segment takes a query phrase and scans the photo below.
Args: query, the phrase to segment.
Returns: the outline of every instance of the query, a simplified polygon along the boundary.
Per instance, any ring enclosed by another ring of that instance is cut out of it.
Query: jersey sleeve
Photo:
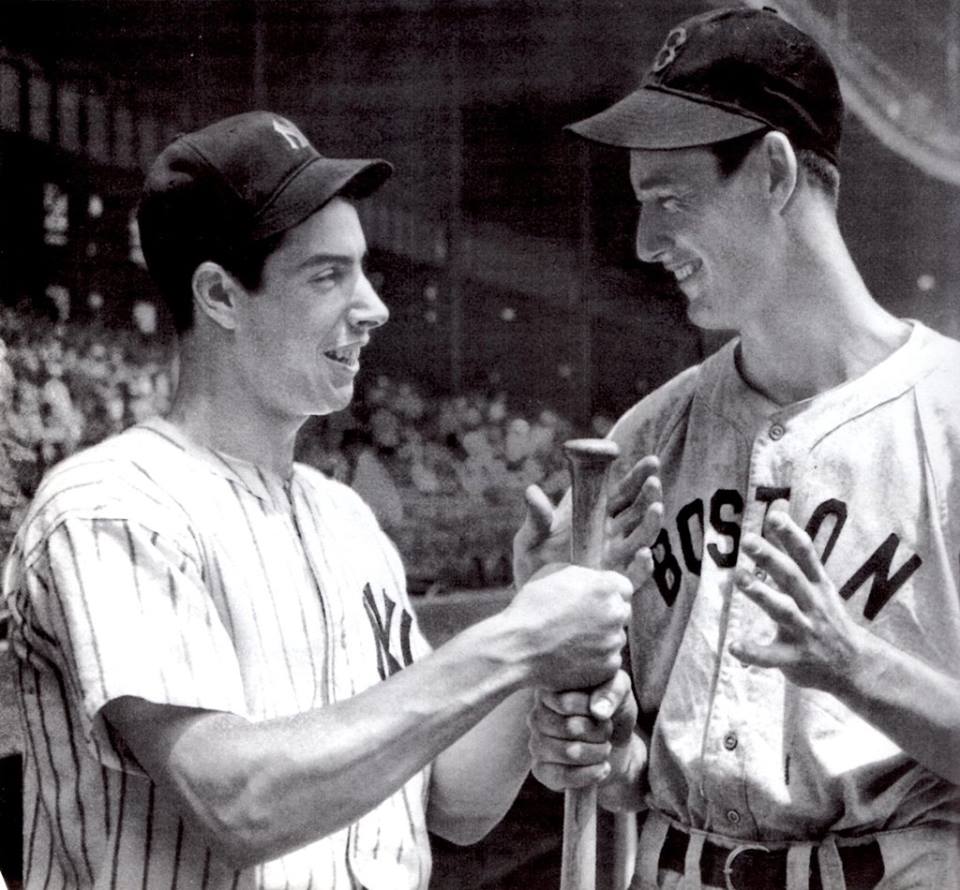
[[[113,746],[101,711],[108,702],[123,696],[134,696],[159,704],[243,713],[244,699],[240,668],[233,645],[203,579],[197,559],[169,537],[127,518],[66,518],[46,534],[17,579],[20,631],[29,656],[47,658],[73,687],[80,709],[79,717],[90,752],[113,768],[130,768]]]

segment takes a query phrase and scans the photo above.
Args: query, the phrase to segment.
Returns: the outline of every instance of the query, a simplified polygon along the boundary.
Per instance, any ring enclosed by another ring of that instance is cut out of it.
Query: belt
[[[705,839],[700,860],[701,882],[705,885],[736,890],[775,890],[786,887],[787,867],[787,849],[768,850],[758,846],[726,847]],[[864,843],[837,847],[843,870],[847,890],[873,890],[885,874],[881,848],[875,839]],[[659,858],[659,868],[683,874],[689,835],[671,825],[667,831]],[[810,858],[809,890],[823,890],[818,860],[815,847]]]

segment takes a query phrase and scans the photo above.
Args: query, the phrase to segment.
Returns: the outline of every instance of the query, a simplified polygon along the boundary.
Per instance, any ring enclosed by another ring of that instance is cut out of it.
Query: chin
[[[354,395],[354,389],[352,385],[346,389],[338,389],[332,392],[328,392],[325,398],[320,400],[323,407],[315,413],[322,414],[331,414],[346,409],[352,403]]]

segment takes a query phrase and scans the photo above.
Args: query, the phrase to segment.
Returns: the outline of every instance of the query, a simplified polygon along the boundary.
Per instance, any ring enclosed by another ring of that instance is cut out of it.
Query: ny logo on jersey
[[[381,613],[375,596],[368,582],[364,587],[363,593],[364,605],[373,633],[377,649],[377,665],[380,678],[384,680],[411,664],[413,660],[410,643],[411,632],[413,619],[411,613],[404,608],[399,609],[399,620],[395,623],[397,612],[397,604],[383,592],[384,611]],[[395,627],[397,631],[397,644],[400,650],[400,661],[391,650],[391,640]]]
[[[288,121],[284,119],[274,117],[272,125],[274,130],[285,139],[292,150],[298,150],[308,147],[308,142],[305,136],[300,132],[298,128]]]

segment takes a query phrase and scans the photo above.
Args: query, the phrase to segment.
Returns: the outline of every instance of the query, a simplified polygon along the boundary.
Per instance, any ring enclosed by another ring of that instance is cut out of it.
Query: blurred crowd
[[[410,382],[361,375],[357,398],[348,410],[309,421],[299,437],[297,458],[356,488],[373,508],[403,554],[415,591],[502,586],[509,582],[511,537],[523,515],[522,489],[536,481],[552,497],[562,492],[567,480],[560,444],[576,432],[571,423],[550,410],[518,410],[504,392],[433,397]],[[169,407],[176,371],[171,349],[148,335],[87,324],[57,322],[7,308],[0,311],[0,543],[6,549],[24,508],[46,470],[68,454]],[[591,432],[602,435],[607,423],[598,418]]]

